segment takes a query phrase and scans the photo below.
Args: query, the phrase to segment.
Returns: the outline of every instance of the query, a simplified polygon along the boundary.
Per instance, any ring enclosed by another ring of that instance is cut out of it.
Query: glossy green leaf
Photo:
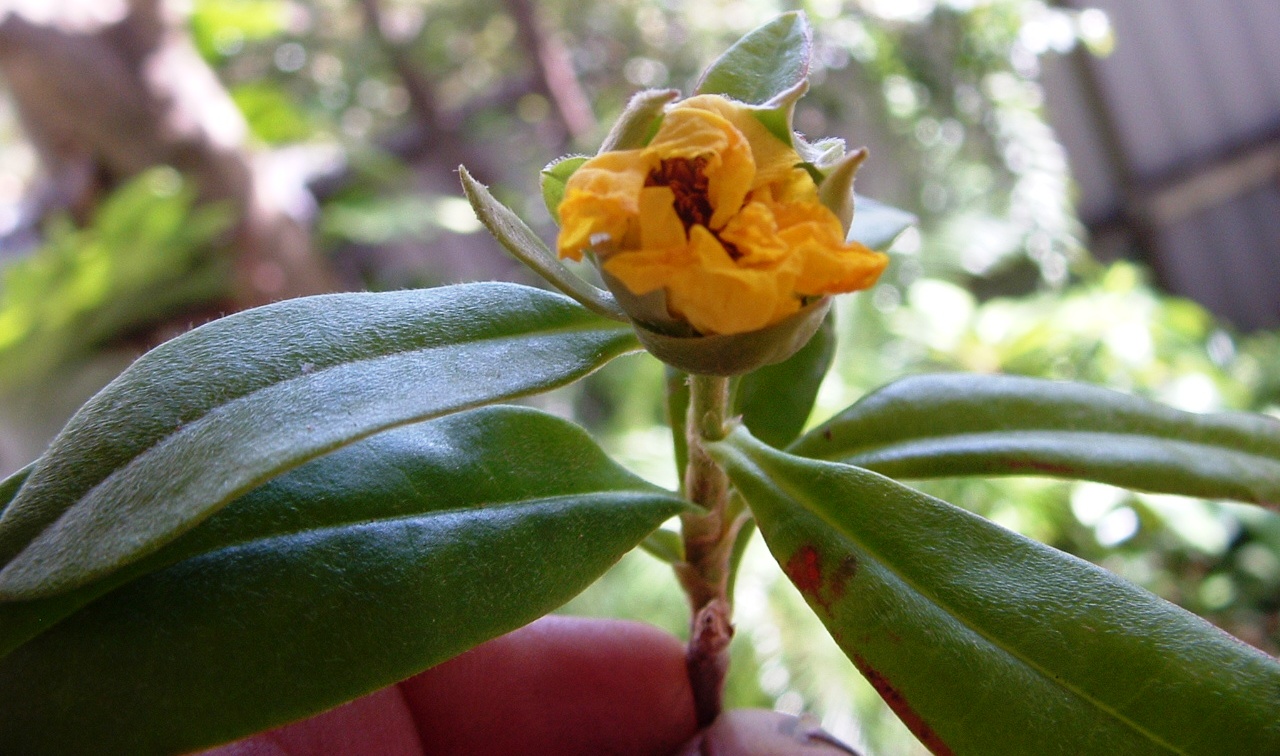
[[[869,395],[795,443],[790,451],[803,456],[849,462],[899,479],[962,475],[1038,475],[1093,480],[1136,489],[1214,498],[1229,498],[1270,505],[1280,502],[1280,423],[1269,417],[1239,413],[1193,414],[1096,386],[1018,377],[941,374],[902,379]]]
[[[1201,619],[1097,567],[1006,530],[982,518],[864,469],[804,459],[773,450],[739,429],[712,449],[752,509],[770,550],[847,655],[923,743],[938,754],[1247,754],[1280,753],[1280,664]]]
[[[801,432],[813,407],[819,387],[834,359],[836,343],[834,313],[828,312],[820,327],[806,345],[785,361],[758,369],[742,377],[735,392],[734,407],[735,414],[741,415],[744,425],[759,439],[777,447],[782,447],[794,440]]]
[[[807,81],[812,51],[812,31],[803,13],[790,11],[750,32],[732,46],[707,68],[696,88],[698,94],[720,94],[745,103],[756,105],[768,104]]]
[[[517,259],[565,294],[597,314],[621,322],[630,322],[610,293],[595,286],[574,274],[519,216],[496,199],[485,186],[476,181],[464,167],[460,166],[459,171],[464,191],[478,218],[502,246]],[[561,161],[560,165],[570,161]]]
[[[83,407],[49,448],[0,520],[0,553],[12,559],[0,574],[0,599],[24,599],[53,594],[82,585],[162,546],[244,492],[305,461],[387,428],[566,384],[636,346],[626,326],[602,320],[557,294],[511,284],[475,284],[435,289],[375,294],[336,294],[293,300],[232,315],[168,342],[142,358]]]
[[[563,200],[567,182],[576,170],[590,158],[580,155],[573,155],[563,157],[549,164],[540,173],[540,186],[546,208],[556,222],[560,223],[559,212],[559,206]],[[463,186],[471,180],[468,173]]]
[[[380,434],[313,461],[244,496],[149,560],[168,563],[85,606],[0,660],[0,750],[6,753],[185,753],[298,718],[394,682],[532,620],[577,594],[684,503],[613,464],[579,427],[533,410],[501,407],[476,410]],[[31,603],[48,607],[62,597]]]
[[[859,242],[873,250],[886,251],[900,235],[909,228],[918,223],[918,219],[912,214],[894,207],[860,195],[855,195],[855,209],[848,235],[849,240]]]

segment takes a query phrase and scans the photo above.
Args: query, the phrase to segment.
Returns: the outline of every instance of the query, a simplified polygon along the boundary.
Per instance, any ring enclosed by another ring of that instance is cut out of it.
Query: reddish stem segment
[[[725,473],[708,454],[704,443],[724,438],[729,399],[728,378],[696,375],[691,377],[691,396],[686,428],[689,449],[685,485],[688,498],[706,511],[681,516],[685,561],[676,566],[677,575],[691,603],[692,622],[687,662],[700,727],[710,724],[721,712],[723,687],[728,665],[728,646],[733,633],[730,604],[727,592],[730,559],[736,528],[727,514],[729,483]]]

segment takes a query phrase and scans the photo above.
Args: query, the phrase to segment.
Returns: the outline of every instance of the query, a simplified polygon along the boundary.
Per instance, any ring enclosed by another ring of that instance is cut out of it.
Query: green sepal
[[[818,193],[820,202],[834,213],[840,221],[844,232],[849,233],[855,212],[855,205],[853,187],[857,170],[867,158],[867,152],[864,147],[843,156],[830,170],[819,184]]]
[[[629,318],[620,308],[612,295],[577,276],[559,260],[557,256],[520,217],[496,199],[485,186],[476,181],[464,167],[460,165],[459,173],[465,193],[479,219],[496,239],[509,253],[562,292],[596,314],[621,322],[629,322]]]
[[[560,222],[559,207],[564,198],[567,182],[576,170],[590,158],[580,155],[568,155],[553,161],[543,168],[540,175],[540,186],[545,205],[548,211],[557,224]],[[467,182],[464,178],[464,187]]]
[[[794,148],[798,138],[792,126],[795,106],[807,91],[809,86],[807,80],[800,83],[763,105],[758,106],[752,105],[748,106],[753,116],[765,126],[775,137]]]
[[[750,506],[770,550],[844,652],[916,736],[935,753],[1079,754],[1083,755],[1280,753],[1280,663],[1201,619],[1097,567],[1026,538],[961,509],[859,467],[803,459],[773,450],[740,428],[709,448]]]
[[[634,476],[609,459],[583,430],[566,421],[529,409],[497,406],[382,433],[299,467],[241,498],[107,587],[90,586],[91,594],[0,605],[0,630],[6,632],[25,615],[43,623],[42,632],[0,660],[0,743],[5,753],[185,753],[298,719],[397,681],[553,610],[593,581],[662,522],[686,508],[684,501]]]
[[[634,94],[621,115],[605,138],[599,150],[600,153],[641,148],[648,144],[652,139],[660,125],[667,105],[679,97],[680,91],[672,89],[660,90],[650,89]]]
[[[665,363],[687,373],[730,377],[744,374],[786,360],[802,348],[819,328],[831,304],[831,297],[824,297],[811,303],[785,319],[756,331],[736,334],[699,336],[672,336],[647,327],[639,322],[632,322],[637,338],[646,350]]]

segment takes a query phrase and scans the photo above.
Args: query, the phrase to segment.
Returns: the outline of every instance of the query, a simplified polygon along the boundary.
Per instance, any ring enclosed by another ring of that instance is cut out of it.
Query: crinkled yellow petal
[[[581,261],[583,250],[593,247],[601,238],[619,243],[627,234],[633,217],[619,210],[618,202],[610,198],[604,198],[582,191],[569,191],[559,209],[562,226],[557,239],[559,257]]]
[[[683,271],[688,269],[696,264],[687,246],[661,249],[630,251],[612,256],[602,262],[602,268],[616,279],[621,282],[634,294],[641,296],[666,286]]]
[[[685,228],[674,207],[675,194],[669,187],[655,187],[642,188],[639,199],[640,233],[640,244],[642,249],[659,249],[671,247],[684,247],[687,242]]]
[[[741,207],[755,175],[755,164],[750,145],[744,136],[727,120],[712,112],[696,109],[674,108],[666,114],[657,134],[645,151],[654,164],[663,159],[681,158],[691,160],[702,157],[707,160],[704,173],[708,180],[708,197],[713,213],[708,225],[715,230],[722,227]]]
[[[727,121],[747,139],[755,164],[755,177],[751,189],[783,179],[801,161],[793,147],[779,139],[756,118],[749,106],[717,95],[700,95],[682,101],[672,108],[673,113],[685,108],[716,113]]]
[[[762,188],[774,202],[784,203],[819,204],[819,190],[808,171],[794,167],[786,173],[773,182]]]
[[[846,293],[866,289],[875,284],[887,265],[889,259],[883,253],[875,252],[858,243],[851,243],[843,249],[817,245],[800,247],[800,255],[803,261],[803,270],[796,282],[795,289],[798,293],[811,296]]]
[[[615,247],[621,246],[639,210],[638,198],[651,166],[642,149],[604,153],[589,160],[573,173],[566,185],[565,197],[558,209],[562,226],[557,241],[559,256],[580,260],[584,249],[592,247],[598,238],[609,238]]]
[[[790,256],[788,246],[778,235],[778,227],[772,212],[763,202],[748,202],[739,214],[732,218],[719,235],[722,242],[733,246],[739,255],[737,265],[747,267],[774,266]]]
[[[712,233],[701,227],[694,227],[690,233],[690,251],[697,264],[677,271],[667,287],[669,307],[674,314],[687,320],[700,332],[706,334],[731,334],[758,330],[798,310],[800,301],[790,293],[795,274],[785,270],[740,268]]]
[[[800,310],[805,298],[869,288],[884,269],[887,257],[845,240],[840,219],[819,201],[818,188],[791,146],[768,131],[747,106],[714,95],[694,97],[669,108],[655,138],[644,149],[604,153],[586,162],[570,179],[559,212],[563,226],[557,243],[561,256],[580,259],[583,250],[593,250],[607,276],[640,297],[662,289],[670,316],[683,319],[702,334],[737,334],[765,328]]]
[[[780,221],[779,237],[793,250],[792,254],[800,261],[801,269],[795,283],[795,291],[801,295],[812,296],[845,293],[867,288],[874,283],[887,265],[888,256],[872,251],[857,242],[845,242],[840,221],[826,206],[796,203],[786,203],[774,207],[775,215]]]

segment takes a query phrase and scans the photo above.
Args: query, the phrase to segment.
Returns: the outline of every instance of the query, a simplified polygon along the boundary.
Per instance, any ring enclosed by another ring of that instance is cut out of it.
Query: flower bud
[[[730,376],[785,359],[806,343],[829,306],[829,296],[871,287],[885,267],[888,258],[847,239],[853,175],[866,152],[844,153],[843,144],[827,142],[821,163],[798,154],[795,145],[765,123],[780,111],[742,104],[719,95],[702,95],[665,106],[653,137],[640,147],[604,151],[583,163],[567,179],[558,212],[562,227],[556,246],[561,258],[593,257],[607,286],[634,321],[641,342],[662,360],[689,372]],[[651,112],[658,112],[660,92],[644,103]],[[782,106],[784,119],[794,104],[793,98]],[[800,142],[804,151],[817,153],[816,146]]]

